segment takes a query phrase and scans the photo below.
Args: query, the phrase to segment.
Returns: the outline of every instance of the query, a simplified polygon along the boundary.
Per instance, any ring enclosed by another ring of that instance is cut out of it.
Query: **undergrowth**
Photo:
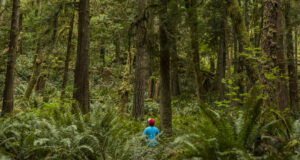
[[[90,113],[85,115],[79,114],[71,114],[70,106],[66,105],[52,104],[46,104],[42,108],[29,110],[1,118],[0,123],[0,152],[2,156],[1,158],[27,160],[52,159],[119,159],[138,159],[154,156],[149,152],[154,149],[147,148],[142,142],[142,138],[139,131],[144,127],[142,123],[131,121],[127,119],[119,119],[113,110],[107,109],[109,106],[94,107]]]
[[[121,120],[117,112],[118,108],[115,104],[96,102],[91,105],[91,112],[85,115],[71,113],[72,101],[67,99],[63,101],[50,97],[48,102],[37,101],[37,107],[30,107],[38,97],[32,98],[27,104],[25,109],[18,109],[15,113],[0,118],[0,160],[38,160],[42,159],[69,160],[84,160],[93,159],[97,160],[118,159],[122,160],[157,159],[174,159],[233,160],[270,159],[295,160],[299,158],[300,125],[298,121],[293,122],[288,116],[276,110],[263,107],[263,99],[258,88],[254,88],[245,99],[243,105],[236,109],[221,108],[192,100],[176,99],[172,100],[173,110],[173,136],[167,139],[162,132],[158,147],[146,147],[141,135],[143,130],[146,126],[146,122],[134,121],[129,114]],[[159,121],[159,105],[154,102],[146,102],[145,109],[147,115],[156,119],[158,128],[160,128]]]

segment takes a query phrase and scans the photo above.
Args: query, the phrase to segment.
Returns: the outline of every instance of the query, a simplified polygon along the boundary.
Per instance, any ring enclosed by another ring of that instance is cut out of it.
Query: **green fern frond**
[[[259,120],[261,116],[261,110],[263,102],[263,101],[262,97],[258,96],[260,95],[260,93],[257,87],[255,87],[251,90],[250,95],[247,99],[246,103],[244,105],[244,109],[245,109],[243,117],[243,123],[241,127],[241,130],[239,134],[239,140],[244,146],[245,148],[250,147],[253,142],[249,141],[250,134],[254,131],[256,126],[259,122]]]

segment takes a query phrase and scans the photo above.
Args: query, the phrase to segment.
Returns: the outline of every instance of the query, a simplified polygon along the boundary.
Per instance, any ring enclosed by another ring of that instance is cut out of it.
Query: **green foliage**
[[[95,103],[91,104],[92,111],[86,115],[78,114],[72,114],[72,101],[64,100],[63,102],[57,99],[50,98],[49,103],[41,102],[38,108],[33,108],[0,118],[0,154],[2,159],[119,159],[191,159],[195,158],[204,159],[226,159],[230,160],[239,159],[245,160],[258,158],[273,159],[276,157],[288,157],[291,159],[298,159],[300,150],[299,145],[300,137],[299,130],[299,122],[295,121],[293,125],[291,121],[278,111],[262,108],[262,97],[260,94],[260,88],[259,86],[252,89],[250,93],[245,95],[243,105],[236,109],[230,110],[223,108],[210,106],[202,102],[199,103],[193,100],[179,97],[172,101],[173,109],[173,137],[169,138],[161,138],[158,147],[150,148],[143,144],[141,132],[148,124],[126,118],[120,119],[116,112],[117,107],[109,104]],[[156,126],[160,128],[158,114],[158,104],[154,102],[146,102],[145,109],[147,116],[155,117],[157,124]]]
[[[286,149],[298,146],[297,138],[292,139],[287,135],[290,135],[292,131],[291,122],[280,113],[268,110],[262,108],[263,100],[260,94],[260,87],[254,87],[250,93],[245,99],[244,105],[240,110],[235,112],[223,110],[216,110],[206,104],[201,102],[199,107],[200,111],[199,118],[185,118],[186,121],[180,125],[184,125],[188,124],[189,127],[183,128],[187,134],[182,135],[175,139],[174,144],[178,145],[177,150],[178,154],[176,154],[177,159],[182,159],[186,158],[191,159],[195,158],[206,159],[226,159],[230,160],[239,159],[252,159],[259,158],[274,159],[274,157],[280,157],[277,159],[281,159],[285,156],[295,155],[292,150]]]
[[[142,126],[128,121],[129,120],[122,121],[115,116],[113,111],[100,107],[95,107],[92,112],[86,115],[78,114],[71,114],[70,110],[70,106],[55,104],[48,104],[37,110],[35,109],[29,111],[20,113],[1,118],[0,121],[0,142],[2,159],[8,158],[13,159],[28,159],[32,160],[37,159],[125,159],[139,159],[146,156],[149,151],[142,143],[142,138],[139,133]]]
[[[250,92],[239,93],[241,89],[235,83],[235,79],[242,79],[242,85],[247,89],[252,88],[248,84],[245,73],[235,74],[229,78],[223,79],[222,83],[226,83],[226,99],[217,102],[215,83],[215,74],[210,60],[215,63],[223,27],[224,18],[227,17],[227,42],[231,55],[235,52],[234,41],[238,40],[245,47],[243,52],[238,52],[238,57],[247,59],[244,63],[255,61],[262,64],[270,59],[261,55],[261,48],[252,48],[254,34],[260,34],[262,28],[260,20],[251,20],[248,33],[245,24],[243,8],[244,2],[239,4],[237,0],[217,0],[197,1],[198,29],[200,62],[205,95],[204,99],[206,103],[195,101],[195,85],[194,72],[190,48],[190,40],[188,26],[188,17],[184,23],[185,12],[184,1],[172,0],[169,6],[178,7],[178,13],[173,13],[174,22],[178,21],[178,33],[170,36],[177,37],[178,67],[181,95],[172,99],[173,136],[169,138],[161,137],[158,147],[150,148],[143,144],[142,130],[147,126],[146,122],[136,121],[130,118],[132,106],[133,77],[135,60],[133,55],[136,50],[136,44],[134,38],[134,32],[136,1],[90,0],[90,19],[90,97],[92,111],[85,115],[72,113],[72,104],[73,80],[71,75],[74,68],[77,38],[77,22],[74,23],[70,62],[70,72],[65,99],[60,100],[60,93],[70,19],[74,9],[78,9],[78,3],[70,0],[41,0],[41,14],[36,14],[39,7],[36,0],[21,0],[21,12],[23,16],[22,43],[23,55],[18,54],[16,67],[15,104],[14,113],[0,118],[0,160],[16,159],[20,160],[57,159],[97,159],[150,159],[198,159],[211,160],[218,159],[222,160],[249,159],[300,159],[300,128],[299,121],[293,122],[285,113],[269,108],[263,108],[263,100],[260,90],[261,86],[254,87]],[[41,73],[49,73],[43,93],[33,93],[29,100],[22,99],[31,74],[33,57],[36,53],[38,37],[41,37],[41,46],[46,56],[43,64]],[[151,71],[153,77],[158,78],[159,70],[159,51],[158,40],[159,36],[158,7],[148,6],[146,12],[147,23],[153,23],[153,28],[147,28],[147,39],[151,54]],[[1,6],[0,45],[0,83],[4,84],[9,37],[11,1],[6,0],[8,4]],[[153,116],[156,120],[156,126],[160,129],[159,104],[149,99],[144,103],[145,119]],[[129,101],[126,105],[125,117],[121,119],[117,113],[120,97],[125,92],[129,94]],[[291,14],[294,18],[292,28],[300,24],[299,7],[299,0],[292,0]],[[268,73],[263,74],[269,82],[279,79],[279,68],[275,67]],[[115,42],[117,36],[120,43],[120,63],[115,63]],[[102,67],[108,68],[112,74],[109,82],[103,82]],[[99,53],[102,46],[105,50],[105,67],[102,63]],[[258,18],[252,13],[248,12],[250,19]],[[261,1],[252,3],[258,3],[258,8],[262,7]],[[57,26],[53,25],[57,14]],[[236,58],[230,59],[235,66]],[[231,66],[230,70],[233,74],[235,67]],[[78,20],[78,13],[75,11],[75,19]],[[56,30],[56,40],[52,39]],[[128,57],[128,49],[132,55]],[[149,2],[153,5],[158,2]],[[0,93],[3,93],[3,84]],[[255,14],[260,15],[260,11]]]

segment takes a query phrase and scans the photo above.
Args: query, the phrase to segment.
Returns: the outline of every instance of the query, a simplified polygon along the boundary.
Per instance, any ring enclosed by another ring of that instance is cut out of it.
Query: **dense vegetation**
[[[174,159],[235,160],[265,159],[270,160],[300,160],[300,137],[298,77],[298,53],[300,17],[300,0],[111,0],[0,0],[0,79],[1,105],[0,128],[0,160],[13,160],[68,159],[72,160],[97,159],[101,160],[114,159]],[[161,132],[158,146],[150,147],[146,145],[141,133],[147,126],[146,120],[150,117],[154,118]]]

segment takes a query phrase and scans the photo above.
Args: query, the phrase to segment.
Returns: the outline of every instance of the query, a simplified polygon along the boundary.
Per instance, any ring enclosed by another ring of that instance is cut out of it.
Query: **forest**
[[[300,40],[300,0],[0,0],[0,160],[236,160],[300,160],[300,115],[298,86],[300,78],[298,55]]]

